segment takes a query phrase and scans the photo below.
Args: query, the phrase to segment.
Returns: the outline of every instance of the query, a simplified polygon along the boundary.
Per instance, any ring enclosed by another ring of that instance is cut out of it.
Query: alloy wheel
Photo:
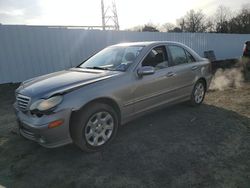
[[[196,85],[194,93],[194,97],[195,101],[197,104],[201,103],[204,97],[205,91],[204,85],[200,82]]]
[[[85,136],[87,143],[91,145],[92,146],[100,146],[106,143],[110,138],[112,134],[114,127],[114,119],[110,113],[106,111],[102,111],[94,114],[90,117],[85,128]]]

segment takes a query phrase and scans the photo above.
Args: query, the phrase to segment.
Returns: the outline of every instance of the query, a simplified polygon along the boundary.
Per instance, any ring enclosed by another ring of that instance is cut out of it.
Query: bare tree
[[[170,32],[180,33],[183,32],[181,28],[179,27],[175,27],[174,29],[169,31]]]
[[[247,5],[244,5],[240,12],[235,17],[230,20],[229,27],[230,33],[239,33],[246,34],[250,33],[250,4],[245,4]]]
[[[206,24],[206,17],[201,10],[197,11],[191,10],[188,12],[187,12],[185,16],[179,20],[179,25],[181,29],[185,32],[205,32],[207,27]]]
[[[137,26],[128,30],[132,31],[136,31],[145,32],[145,31],[156,32],[160,31],[165,32],[207,32],[230,33],[250,33],[250,3],[244,5],[242,9],[238,13],[234,13],[227,7],[223,6],[219,6],[216,11],[214,16],[208,17],[200,10],[199,11],[191,10],[187,12],[185,16],[177,20],[175,25],[171,23],[166,23],[160,26],[152,23],[145,24],[144,26]]]
[[[160,31],[163,32],[171,32],[175,27],[175,25],[171,23],[167,23],[163,24],[160,28]]]
[[[159,26],[160,25],[157,25],[151,22],[149,22],[143,26],[142,31],[143,32],[159,32],[159,28],[158,30]]]
[[[206,32],[213,33],[216,31],[216,24],[214,22],[214,18],[212,17],[207,17],[206,22]]]
[[[231,18],[232,13],[230,9],[227,7],[221,5],[217,8],[214,19],[215,23],[215,31],[219,33],[228,33],[229,31],[229,22]]]
[[[185,30],[185,19],[183,18],[179,18],[181,19],[177,19],[176,22],[179,27],[178,27],[181,31],[182,32],[186,31]]]
[[[159,32],[159,31],[155,26],[151,25],[146,25],[142,28],[142,32]]]

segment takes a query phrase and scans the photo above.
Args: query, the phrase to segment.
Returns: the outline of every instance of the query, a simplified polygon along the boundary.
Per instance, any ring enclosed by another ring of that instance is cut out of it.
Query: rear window
[[[168,47],[170,51],[172,58],[172,62],[173,60],[174,65],[180,65],[178,64],[188,63],[188,62],[185,51],[184,49],[178,46],[170,45]]]
[[[187,51],[185,50],[187,57],[188,64],[189,63],[191,63],[196,61],[192,55]]]

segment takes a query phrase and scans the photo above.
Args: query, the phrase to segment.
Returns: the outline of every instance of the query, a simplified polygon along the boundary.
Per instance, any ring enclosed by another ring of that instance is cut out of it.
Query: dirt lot
[[[17,85],[0,85],[0,185],[7,187],[111,187],[219,187],[231,188],[240,187],[250,188],[250,82],[239,89],[231,89],[224,91],[211,91],[207,94],[204,105],[195,108],[182,104],[170,107],[134,121],[122,127],[113,143],[102,152],[89,154],[81,152],[76,146],[70,145],[55,149],[46,149],[11,132],[16,125],[15,118],[12,108],[14,90]]]

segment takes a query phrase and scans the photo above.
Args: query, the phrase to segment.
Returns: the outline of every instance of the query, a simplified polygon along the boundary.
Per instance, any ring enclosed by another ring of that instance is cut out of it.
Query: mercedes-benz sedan
[[[16,112],[20,134],[26,138],[33,140],[46,147],[58,147],[73,142],[84,151],[96,151],[101,149],[111,141],[116,135],[119,126],[137,117],[166,106],[170,104],[188,101],[193,105],[200,105],[203,100],[211,79],[211,67],[210,62],[206,59],[202,58],[190,48],[180,43],[172,42],[138,42],[134,43],[119,44],[108,47],[88,59],[78,66],[70,69],[42,76],[23,82],[16,91],[16,101],[14,105]]]

